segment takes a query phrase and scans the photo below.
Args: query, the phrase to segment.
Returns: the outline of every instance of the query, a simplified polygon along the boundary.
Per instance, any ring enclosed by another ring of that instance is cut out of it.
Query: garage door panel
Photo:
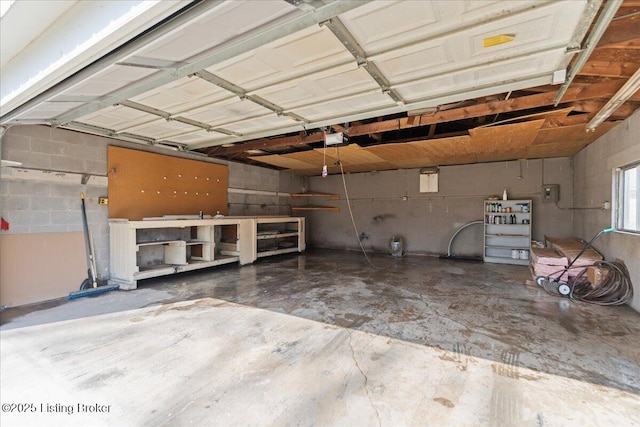
[[[289,13],[298,13],[297,8],[285,2],[274,0],[263,0],[259,1],[240,1],[224,2],[219,6],[198,17],[190,23],[189,27],[163,37],[148,45],[139,54],[160,59],[179,61],[196,58],[200,54],[231,40],[264,24],[277,19]]]
[[[174,136],[190,132],[195,132],[199,130],[193,126],[175,121],[158,120],[153,122],[130,129],[130,131],[148,138],[150,138],[158,140],[170,138]]]
[[[173,142],[190,145],[198,144],[206,142],[214,143],[217,141],[222,140],[229,137],[228,136],[220,133],[214,132],[207,132],[203,130],[176,136],[172,136],[169,140]]]
[[[280,85],[277,90],[261,91],[257,92],[257,94],[274,103],[286,109],[295,108],[313,103],[319,103],[328,100],[360,93],[369,90],[374,90],[379,89],[378,85],[364,69],[352,69],[347,71],[315,79],[302,79],[286,86]]]
[[[541,6],[543,2],[537,1],[448,1],[417,1],[373,2],[342,15],[341,20],[362,46],[370,54],[376,54],[394,49],[400,46],[440,36],[452,36],[461,29],[530,8],[535,5]]]
[[[104,96],[129,84],[136,82],[157,72],[158,71],[144,68],[115,65],[112,65],[93,75],[90,79],[82,81],[64,92],[65,95],[94,96]]]
[[[189,78],[185,77],[169,85],[165,85],[157,89],[145,93],[131,99],[134,101],[172,114],[176,114],[196,108],[203,105],[222,101],[235,95],[223,89],[210,83],[198,78]]]
[[[393,107],[397,105],[388,96],[376,91],[376,93],[368,94],[326,103],[321,105],[314,105],[296,110],[296,114],[299,114],[304,117],[311,120],[319,120],[323,119],[336,118],[342,115],[346,115],[373,110],[381,108]]]
[[[224,125],[224,128],[244,135],[250,135],[261,131],[285,128],[296,124],[297,122],[285,116],[277,116],[274,112],[270,112],[263,116],[259,117],[227,124]],[[301,125],[299,130],[302,130]]]
[[[112,106],[98,112],[82,117],[79,121],[101,127],[117,131],[134,126],[139,124],[157,120],[158,117],[150,114],[120,106]]]
[[[311,27],[277,42],[271,43],[246,54],[207,69],[211,73],[215,74],[247,90],[254,90],[313,72],[355,61],[351,55],[329,30],[323,27]]]

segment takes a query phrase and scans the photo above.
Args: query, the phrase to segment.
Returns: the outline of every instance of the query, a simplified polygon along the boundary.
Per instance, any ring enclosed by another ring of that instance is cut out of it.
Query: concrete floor
[[[347,425],[351,426],[454,425],[537,426],[640,425],[640,315],[628,307],[598,307],[554,297],[535,287],[522,285],[529,273],[525,267],[444,261],[426,257],[373,256],[377,271],[368,266],[361,253],[317,250],[298,256],[282,256],[242,267],[231,266],[141,282],[137,291],[118,291],[91,298],[8,309],[0,313],[2,425],[116,425],[120,426],[205,425]]]

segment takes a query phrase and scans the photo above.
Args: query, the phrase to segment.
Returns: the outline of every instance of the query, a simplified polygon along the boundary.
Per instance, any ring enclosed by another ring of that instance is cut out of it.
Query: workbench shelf
[[[297,232],[293,233],[272,233],[260,235],[256,236],[258,240],[273,239],[283,238],[288,237],[297,236],[300,234]]]
[[[138,280],[237,262],[242,265],[254,262],[259,257],[305,250],[305,218],[293,217],[225,217],[213,219],[168,219],[156,218],[152,220],[134,221],[123,219],[110,219],[110,284],[116,284],[125,290],[136,289]]]
[[[256,226],[255,230],[256,234],[256,257],[259,258],[287,253],[300,252],[305,250],[305,219],[302,217],[280,217],[264,218],[256,217],[255,222]]]
[[[483,258],[484,262],[523,265],[528,265],[530,261],[531,230],[532,206],[531,200],[484,200],[484,249]]]

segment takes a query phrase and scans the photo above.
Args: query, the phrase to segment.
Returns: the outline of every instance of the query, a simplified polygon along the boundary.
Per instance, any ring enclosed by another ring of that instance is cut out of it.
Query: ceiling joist
[[[399,130],[484,116],[530,109],[554,104],[555,92],[542,93],[503,100],[486,102],[419,116],[412,116],[366,124],[354,125],[346,129],[347,136],[351,137],[374,134]],[[229,147],[217,147],[207,150],[208,154],[214,156],[223,156],[253,149],[265,149],[288,146],[293,147],[305,145],[323,140],[322,132],[308,135],[299,135],[276,138],[266,138],[239,144]],[[609,97],[619,90],[623,82],[613,81],[594,85],[572,86],[565,94],[564,99],[566,103],[596,98],[604,98]]]

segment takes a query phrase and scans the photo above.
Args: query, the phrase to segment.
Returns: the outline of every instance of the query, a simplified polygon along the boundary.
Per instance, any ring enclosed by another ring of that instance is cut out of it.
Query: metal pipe
[[[447,257],[451,257],[451,249],[454,238],[464,229],[472,225],[479,224],[484,224],[484,220],[476,220],[466,224],[461,227],[454,233],[449,242],[447,253]]]
[[[612,114],[631,96],[640,89],[640,69],[638,69],[632,76],[610,99],[596,114],[586,126],[586,131],[594,132],[597,126],[598,126]]]
[[[555,99],[554,106],[557,106],[573,81],[575,77],[583,67],[611,22],[623,0],[609,0],[605,6],[593,29],[586,40],[584,48],[580,53],[573,66],[569,72],[566,80],[560,88]]]

